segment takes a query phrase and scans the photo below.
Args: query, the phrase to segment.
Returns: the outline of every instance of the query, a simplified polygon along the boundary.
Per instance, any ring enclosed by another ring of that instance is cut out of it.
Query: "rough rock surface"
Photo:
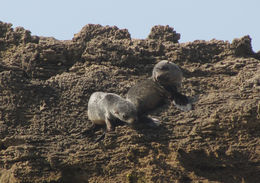
[[[30,32],[20,27],[13,29],[11,24],[0,22],[0,182],[146,182],[219,182],[232,183],[242,182],[251,183],[260,181],[260,54],[252,52],[250,36],[236,39],[231,43],[217,40],[205,41],[196,41],[188,43],[178,43],[180,36],[169,26],[154,26],[147,39],[141,40],[131,39],[129,32],[115,27],[96,25],[87,25],[70,41],[60,41],[53,38],[31,36]],[[157,129],[145,128],[133,129],[128,126],[118,126],[114,133],[109,133],[101,143],[94,143],[95,138],[103,133],[101,129],[85,134],[84,132],[90,128],[91,124],[87,116],[87,104],[90,94],[95,91],[113,92],[124,96],[129,88],[135,83],[150,76],[153,66],[162,59],[167,59],[180,65],[184,72],[183,93],[199,98],[192,111],[186,112],[179,111],[171,104],[164,106],[151,114],[162,121],[162,126]]]

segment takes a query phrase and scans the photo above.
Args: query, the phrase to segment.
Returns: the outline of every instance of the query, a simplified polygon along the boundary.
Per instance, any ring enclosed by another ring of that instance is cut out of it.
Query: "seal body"
[[[177,91],[181,88],[181,83],[183,78],[183,74],[181,70],[177,65],[166,60],[162,60],[153,67],[152,77],[145,80],[131,87],[127,93],[126,98],[134,104],[137,108],[138,114],[139,119],[144,119],[150,122],[155,122],[155,119],[148,119],[147,115],[150,111],[154,110],[166,101],[166,100],[171,99],[177,108],[186,111],[191,110],[192,106],[190,103],[188,98]]]
[[[135,105],[138,112],[139,117],[140,116],[147,113],[148,112],[153,110],[163,104],[165,101],[170,95],[168,92],[155,81],[151,78],[150,78],[138,83],[130,88],[126,95],[126,99],[130,101]]]
[[[112,127],[113,122],[119,119],[121,121],[131,124],[135,123],[137,120],[137,111],[135,105],[129,101],[128,101],[116,94],[112,93],[98,92],[94,92],[90,97],[88,104],[88,117],[92,122],[93,124],[102,125],[106,124],[107,130],[108,131],[114,130],[113,129],[113,125]]]

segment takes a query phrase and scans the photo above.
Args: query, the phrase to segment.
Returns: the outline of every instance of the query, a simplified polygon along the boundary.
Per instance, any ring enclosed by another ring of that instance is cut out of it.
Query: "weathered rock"
[[[168,26],[164,26],[158,25],[153,27],[152,28],[150,34],[148,35],[148,39],[153,39],[159,41],[164,41],[162,42],[169,41],[174,43],[178,43],[178,41],[180,38],[180,34],[175,32],[173,28],[167,25]]]
[[[249,35],[248,35],[246,36],[245,36],[239,39],[234,39],[231,44],[231,50],[233,51],[236,56],[248,57],[254,55],[254,53],[252,49],[251,43],[251,39]]]
[[[31,36],[29,31],[22,28],[13,29],[10,24],[0,22],[0,182],[197,182],[260,182],[260,135],[260,66],[259,53],[255,54],[252,50],[249,36],[235,40],[231,43],[217,40],[193,42],[178,44],[179,35],[170,26],[154,26],[147,40],[132,40],[127,30],[114,27],[95,25],[86,25],[72,40],[62,41],[50,38]],[[128,126],[117,126],[114,133],[108,134],[102,142],[95,144],[95,139],[104,132],[100,129],[94,131],[88,130],[91,124],[87,116],[87,105],[89,97],[95,91],[113,92],[123,96],[133,84],[150,76],[154,64],[162,59],[168,59],[177,63],[183,68],[186,77],[183,82],[183,92],[190,96],[196,96],[198,100],[193,111],[187,112],[178,111],[174,106],[164,106],[151,114],[163,122],[159,129],[133,129]]]
[[[231,55],[229,47],[231,45],[227,42],[222,41],[213,39],[213,40],[209,41],[197,40],[193,42],[191,42],[179,44],[170,45],[166,47],[166,55],[169,59],[170,60],[177,62],[189,62],[206,63],[215,62],[220,60],[229,55]]]

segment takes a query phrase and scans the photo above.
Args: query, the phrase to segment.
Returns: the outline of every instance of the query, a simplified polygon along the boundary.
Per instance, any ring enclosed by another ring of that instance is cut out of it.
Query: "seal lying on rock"
[[[173,100],[173,102],[176,106],[178,108],[185,111],[191,110],[192,106],[188,98],[177,91],[179,87],[180,89],[183,76],[181,69],[177,65],[166,60],[163,60],[156,64],[153,69],[152,77],[145,80],[131,87],[127,93],[126,98],[134,104],[137,108],[138,116],[141,121],[148,121],[149,124],[158,125],[159,121],[155,119],[147,117],[147,113],[155,109],[165,102],[165,100],[169,99]]]
[[[116,94],[111,93],[99,92],[94,92],[90,97],[88,104],[88,116],[89,120],[91,120],[93,124],[98,125],[102,125],[106,124],[107,131],[111,131],[114,129],[113,124],[113,122],[119,119],[121,121],[131,124],[135,123],[137,120],[137,112],[136,108],[133,103],[132,103],[128,101]]]
[[[181,87],[181,83],[183,78],[183,74],[181,70],[177,65],[166,60],[162,60],[154,66],[152,73],[152,79],[163,86],[173,86],[177,88],[175,89],[180,89]]]

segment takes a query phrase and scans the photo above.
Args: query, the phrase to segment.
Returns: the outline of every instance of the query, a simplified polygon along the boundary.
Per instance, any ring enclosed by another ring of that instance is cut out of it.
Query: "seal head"
[[[171,87],[175,86],[177,90],[179,88],[180,90],[183,77],[183,74],[180,68],[175,64],[166,60],[162,60],[154,66],[152,73],[152,79],[163,86],[171,86]]]

